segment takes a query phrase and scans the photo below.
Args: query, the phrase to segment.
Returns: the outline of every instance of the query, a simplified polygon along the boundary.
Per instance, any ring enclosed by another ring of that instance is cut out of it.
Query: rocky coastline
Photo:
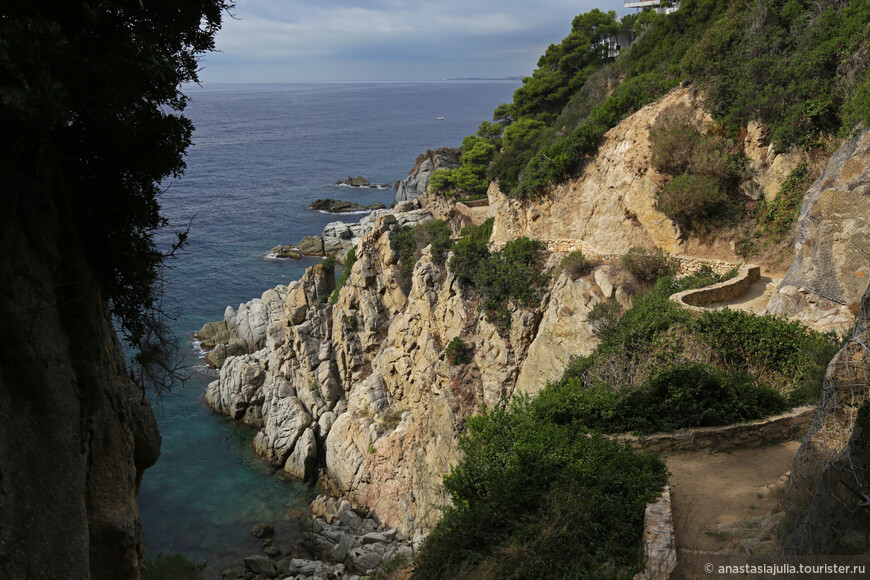
[[[376,203],[367,205],[363,205],[347,201],[326,198],[316,200],[307,206],[311,209],[328,213],[343,213],[360,212],[387,208],[383,203]]]
[[[250,534],[261,541],[261,553],[244,557],[242,564],[220,570],[223,580],[263,580],[267,579],[320,580],[327,578],[342,578],[348,580],[358,580],[370,574],[381,565],[390,562],[399,563],[410,560],[413,554],[413,547],[408,537],[379,523],[370,513],[354,508],[346,498],[336,498],[320,495],[311,504],[309,513],[300,516],[305,530],[303,537],[304,554],[284,553],[272,537],[273,527],[268,524],[257,524]]]
[[[304,564],[312,574],[348,574],[351,549],[366,547],[365,534],[393,532],[410,546],[419,545],[441,516],[439,508],[448,502],[439,483],[459,458],[458,438],[467,420],[485,407],[498,406],[518,392],[533,393],[562,373],[572,355],[588,353],[598,342],[588,315],[596,305],[610,298],[629,302],[631,290],[621,287],[619,273],[606,264],[574,280],[557,269],[564,253],[550,252],[546,268],[550,280],[539,306],[511,309],[509,329],[500,331],[483,314],[475,297],[464,292],[454,274],[424,249],[410,276],[399,268],[394,242],[404,226],[432,220],[434,212],[425,195],[387,209],[373,211],[356,223],[332,222],[308,243],[342,264],[352,248],[354,260],[342,289],[330,300],[336,287],[335,272],[324,262],[310,267],[299,281],[272,289],[236,309],[228,307],[221,321],[209,323],[197,334],[211,364],[220,368],[220,379],[208,385],[206,401],[214,410],[260,428],[253,442],[256,452],[301,480],[325,479],[355,514],[372,514],[380,526],[357,537],[348,529],[309,528],[311,542],[320,545],[321,564]],[[660,101],[638,111],[608,133],[583,175],[559,187],[552,196],[525,202],[508,199],[491,185],[487,212],[495,224],[491,241],[497,244],[525,235],[545,240],[578,239],[606,254],[623,254],[630,246],[659,247],[672,254],[691,254],[691,244],[655,206],[655,195],[662,178],[650,165],[649,126],[668,107],[694,103],[691,93],[679,88]],[[831,174],[865,161],[867,131],[844,150]],[[446,344],[459,337],[470,349],[469,363],[452,364],[446,355]],[[832,176],[819,186],[821,199],[852,183]],[[763,149],[760,135],[748,135],[747,155]],[[740,261],[731,249],[717,246],[709,250],[730,261]],[[754,178],[760,183],[769,177],[772,165],[758,168]],[[849,274],[841,262],[827,278],[838,280]],[[411,175],[418,177],[426,159],[419,159]],[[845,305],[856,299],[850,289],[841,297]],[[866,255],[854,266],[870,272]],[[867,236],[860,227],[849,235]],[[267,573],[291,574],[276,567]],[[363,570],[365,563],[356,562],[353,570]],[[710,121],[698,111],[698,123]],[[329,558],[337,551],[341,562]]]

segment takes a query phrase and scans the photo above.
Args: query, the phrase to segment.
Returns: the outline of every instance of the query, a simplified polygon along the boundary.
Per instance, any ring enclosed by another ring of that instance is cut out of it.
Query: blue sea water
[[[306,208],[316,198],[330,197],[363,203],[392,202],[393,189],[360,189],[333,185],[336,181],[360,174],[377,184],[391,184],[405,176],[420,153],[439,146],[458,146],[501,103],[510,101],[518,81],[450,81],[442,82],[229,85],[188,88],[185,92],[193,99],[185,112],[196,127],[183,178],[168,182],[160,204],[171,225],[157,237],[163,246],[190,221],[190,241],[168,270],[164,307],[171,315],[191,377],[184,388],[153,402],[163,440],[161,458],[144,476],[139,497],[148,558],[160,552],[181,552],[214,566],[238,565],[241,556],[256,552],[256,543],[246,533],[259,521],[277,524],[277,540],[291,541],[295,534],[291,510],[305,510],[316,491],[286,477],[255,456],[250,443],[255,432],[211,412],[202,401],[205,388],[218,374],[206,368],[193,345],[192,334],[208,321],[220,319],[227,305],[237,306],[273,287],[296,279],[317,260],[283,261],[264,258],[269,249],[278,244],[295,244],[302,236],[319,234],[327,222],[360,218],[328,215]]]

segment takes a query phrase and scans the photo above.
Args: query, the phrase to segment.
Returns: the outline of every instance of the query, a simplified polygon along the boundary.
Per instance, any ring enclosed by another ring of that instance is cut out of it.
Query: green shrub
[[[357,246],[353,246],[347,253],[343,272],[336,284],[335,288],[329,299],[329,303],[336,304],[338,300],[340,292],[350,275],[353,266],[356,260],[356,252]]]
[[[666,215],[678,225],[684,232],[695,232],[707,230],[713,222],[728,216],[732,213],[732,205],[720,182],[714,178],[703,176],[686,174],[677,177],[670,181],[657,195],[657,209]]]
[[[448,252],[452,244],[451,235],[452,231],[448,222],[444,220],[435,220],[413,226],[405,226],[391,242],[392,247],[399,255],[399,268],[406,279],[411,277],[414,266],[419,259],[423,249],[431,244],[431,253],[433,262],[437,264],[444,264]]]
[[[541,418],[533,409],[534,402],[520,395],[515,397],[506,409],[497,407],[469,420],[468,434],[460,439],[462,458],[443,482],[453,504],[444,510],[444,516],[426,540],[417,556],[414,578],[442,578],[477,577],[485,571],[488,576],[507,579],[629,577],[642,568],[642,524],[646,502],[658,495],[668,476],[663,462],[656,456],[635,452],[630,447],[588,432],[576,424],[561,424]]]
[[[167,554],[159,553],[153,560],[143,559],[140,570],[142,580],[202,580],[206,563],[196,563],[180,553]]]
[[[482,236],[480,229],[470,230],[468,237],[461,238],[454,246],[453,253],[448,266],[462,284],[477,291],[481,296],[484,310],[488,318],[504,335],[510,327],[510,307],[511,300],[523,307],[529,307],[536,304],[545,279],[541,272],[541,265],[536,263],[535,259],[539,251],[546,249],[542,241],[520,238],[509,242],[498,252],[490,253],[485,242],[481,241]]]
[[[592,327],[593,333],[600,339],[606,341],[611,337],[622,314],[622,306],[614,297],[610,299],[596,303],[588,314],[588,320]]]
[[[445,350],[445,354],[447,359],[451,365],[460,365],[467,364],[471,359],[471,353],[468,347],[459,336],[455,336],[448,344]]]
[[[770,384],[783,393],[796,389],[807,389],[808,385],[818,384],[823,378],[827,365],[838,349],[838,342],[834,336],[820,334],[805,327],[800,323],[773,316],[761,316],[738,310],[723,309],[706,311],[692,320],[691,329],[710,344],[714,349],[715,355],[722,365],[749,365],[758,374],[767,375]]]
[[[621,265],[641,283],[650,284],[656,281],[659,277],[671,275],[675,272],[676,266],[669,256],[660,248],[649,249],[641,247],[631,247],[628,252],[621,257]]]
[[[574,280],[582,276],[590,274],[596,264],[592,261],[586,258],[580,250],[576,250],[571,252],[562,259],[560,266],[561,270],[570,278]]]
[[[641,432],[670,431],[682,428],[724,425],[761,418],[782,412],[787,408],[786,399],[772,388],[756,385],[752,376],[744,371],[722,371],[701,363],[685,363],[660,370],[640,389],[629,393],[623,401],[624,429]]]

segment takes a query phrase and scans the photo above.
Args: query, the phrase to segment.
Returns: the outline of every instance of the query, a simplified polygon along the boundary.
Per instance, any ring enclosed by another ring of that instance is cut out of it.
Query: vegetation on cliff
[[[414,578],[575,578],[630,577],[641,568],[640,543],[645,503],[658,495],[667,478],[664,463],[656,456],[635,452],[626,446],[589,431],[580,424],[541,420],[540,401],[517,395],[507,408],[494,408],[468,421],[468,434],[459,442],[464,457],[443,483],[454,504],[446,509],[442,520],[428,538],[417,558]]]
[[[603,134],[628,115],[684,81],[693,82],[707,94],[706,104],[727,135],[737,136],[749,120],[758,120],[770,127],[772,141],[780,151],[792,146],[808,148],[823,146],[827,137],[850,129],[858,122],[870,125],[870,80],[867,38],[870,31],[870,7],[861,0],[793,0],[718,2],[714,0],[684,0],[679,11],[666,16],[650,11],[617,19],[615,13],[596,10],[575,17],[569,37],[547,49],[533,74],[523,80],[511,103],[502,104],[494,110],[493,123],[484,122],[475,138],[496,146],[486,174],[508,195],[521,198],[539,194],[547,185],[570,178],[582,170],[584,160],[595,151]],[[708,213],[722,205],[723,191],[696,171],[674,185],[694,195]],[[440,175],[441,182],[462,189],[451,176],[469,173],[480,175],[484,156],[478,156],[472,166],[464,166]],[[616,31],[629,29],[638,36],[632,46],[617,56],[610,48]]]

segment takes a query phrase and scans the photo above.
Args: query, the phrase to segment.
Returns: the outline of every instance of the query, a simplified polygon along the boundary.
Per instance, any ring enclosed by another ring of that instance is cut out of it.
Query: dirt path
[[[784,475],[788,472],[799,445],[798,441],[788,441],[776,445],[752,449],[742,449],[721,453],[695,452],[671,456],[665,460],[671,473],[670,481],[680,577],[693,579],[698,552],[718,552],[735,553],[775,548],[769,538],[774,535],[778,517],[764,519],[777,511]]]
[[[736,299],[725,302],[719,302],[708,304],[706,308],[716,309],[725,307],[752,312],[757,314],[761,314],[769,301],[771,296],[775,293],[782,278],[773,278],[769,276],[761,276],[757,281],[752,284],[747,292],[742,296]]]

